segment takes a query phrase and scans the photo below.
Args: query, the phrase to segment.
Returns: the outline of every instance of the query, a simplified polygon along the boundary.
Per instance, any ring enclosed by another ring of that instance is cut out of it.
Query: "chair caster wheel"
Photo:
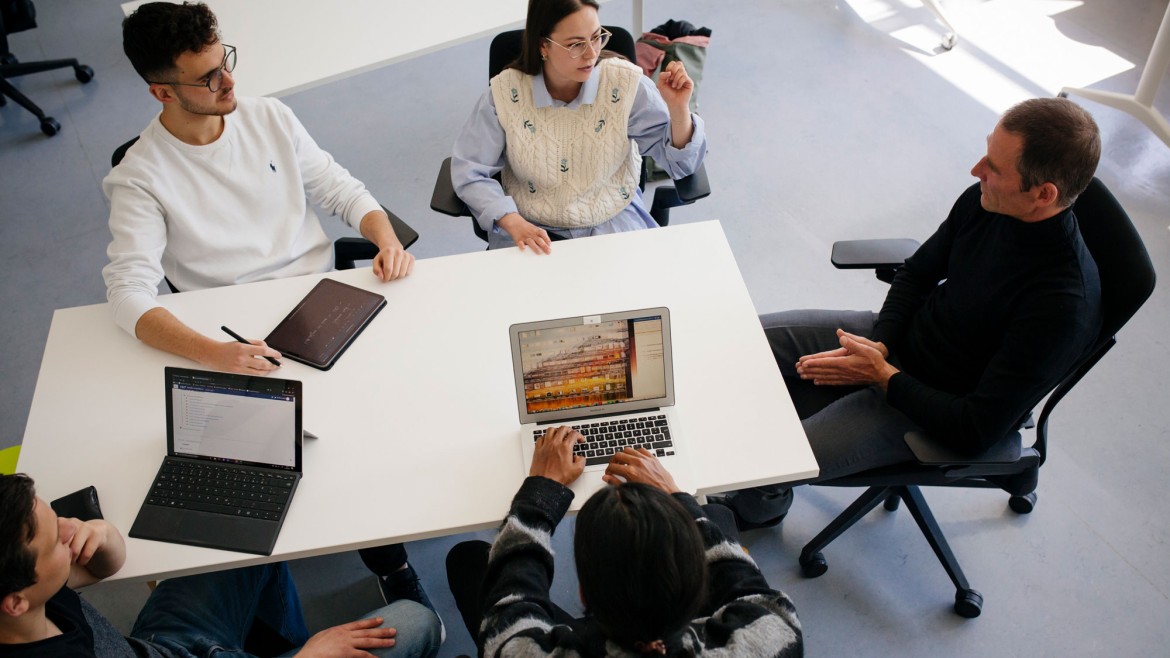
[[[94,72],[92,68],[86,65],[79,65],[74,67],[75,76],[78,81],[82,83],[87,83],[92,80],[94,76]]]
[[[1058,99],[1059,98],[1068,98],[1068,93],[1063,90],[1057,94]]]
[[[954,33],[947,33],[943,38],[940,45],[945,51],[949,51],[953,49],[957,43],[957,35]]]
[[[898,510],[900,505],[900,497],[896,495],[891,495],[885,499],[883,506],[885,510],[892,512]]]
[[[1035,491],[1021,496],[1012,496],[1009,500],[1009,508],[1013,511],[1019,514],[1027,514],[1033,511],[1037,498]]]
[[[59,132],[61,127],[59,123],[51,117],[46,117],[40,121],[40,127],[43,133],[47,136],[53,136]]]
[[[825,574],[828,568],[827,563],[822,553],[818,552],[807,558],[802,556],[800,560],[802,575],[806,578],[815,578]]]
[[[983,598],[981,594],[973,589],[957,590],[955,599],[954,610],[957,614],[965,618],[971,619],[980,616],[982,610]]]

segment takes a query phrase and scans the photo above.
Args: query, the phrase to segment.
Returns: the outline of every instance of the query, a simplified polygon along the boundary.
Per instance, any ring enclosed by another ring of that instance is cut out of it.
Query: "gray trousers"
[[[914,460],[913,454],[903,440],[905,433],[922,429],[904,415],[887,404],[884,391],[876,386],[818,386],[799,378],[794,367],[800,356],[836,349],[841,346],[835,332],[838,328],[863,337],[871,337],[876,314],[869,311],[796,310],[765,315],[760,318],[771,348],[820,468],[820,475],[811,482],[828,480],[874,468]],[[763,522],[786,513],[792,499],[789,485],[773,485],[737,491],[728,495],[728,500],[740,517],[752,522]]]

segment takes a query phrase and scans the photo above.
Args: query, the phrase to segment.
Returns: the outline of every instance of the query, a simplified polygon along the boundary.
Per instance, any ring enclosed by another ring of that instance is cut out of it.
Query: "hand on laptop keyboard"
[[[579,478],[585,467],[585,458],[573,452],[574,445],[584,441],[582,434],[568,426],[560,426],[549,429],[537,440],[530,470],[530,476],[539,476],[548,478],[567,486]]]
[[[651,451],[658,457],[672,456],[676,453],[667,419],[663,413],[623,418],[611,420],[583,423],[571,426],[573,430],[578,430],[584,439],[574,445],[573,453],[586,458],[585,467],[603,464],[607,465],[614,454],[620,452],[627,446],[633,448],[641,447]],[[533,433],[533,442],[538,441],[544,434],[544,430],[536,429]]]
[[[642,447],[636,448],[627,447],[613,455],[603,477],[605,482],[614,486],[624,482],[636,482],[653,486],[669,494],[681,492],[671,475],[652,452]]]

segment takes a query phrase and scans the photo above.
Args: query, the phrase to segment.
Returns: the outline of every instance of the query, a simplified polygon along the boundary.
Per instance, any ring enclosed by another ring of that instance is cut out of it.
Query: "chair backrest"
[[[111,168],[118,166],[125,156],[129,148],[135,144],[138,140],[140,136],[136,136],[115,149],[111,157]],[[178,293],[179,291],[169,279],[164,276],[164,280],[172,293]]]
[[[520,56],[522,48],[523,30],[513,30],[500,33],[492,40],[489,50],[489,80],[500,72],[509,64]],[[626,29],[616,26],[603,26],[604,29],[612,33],[612,36],[604,49],[622,55],[632,63],[636,63],[637,59],[634,39]]]
[[[0,45],[4,46],[0,50],[0,54],[9,54],[6,35],[28,30],[37,27],[35,7],[31,1],[25,0],[21,1],[3,0],[0,4]]]
[[[1074,204],[1074,209],[1082,236],[1098,267],[1101,280],[1104,314],[1101,343],[1111,337],[1129,320],[1151,295],[1155,285],[1156,277],[1152,262],[1141,238],[1129,217],[1118,201],[1099,179],[1095,178]]]
[[[123,159],[129,148],[138,141],[139,137],[137,136],[115,149],[111,157],[111,168],[116,167]]]
[[[1103,182],[1095,177],[1073,206],[1082,237],[1098,268],[1102,290],[1103,322],[1099,338],[1053,391],[1043,409],[1037,425],[1035,446],[1043,460],[1046,452],[1046,434],[1048,417],[1055,406],[1115,343],[1115,336],[1151,295],[1157,280],[1152,262],[1139,234],[1125,211]]]

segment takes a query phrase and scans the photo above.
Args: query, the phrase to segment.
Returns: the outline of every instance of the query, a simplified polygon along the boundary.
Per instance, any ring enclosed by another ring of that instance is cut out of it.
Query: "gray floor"
[[[965,186],[999,112],[1022,97],[1054,95],[1064,83],[1132,93],[1167,0],[1096,0],[1062,3],[1033,0],[950,0],[961,43],[949,54],[933,51],[941,26],[914,0],[902,2],[805,0],[712,2],[648,0],[646,26],[679,16],[715,29],[700,100],[710,135],[709,168],[714,195],[673,215],[675,223],[720,218],[759,312],[806,306],[875,308],[885,288],[866,274],[833,271],[827,259],[832,241],[854,237],[927,236]],[[797,602],[811,655],[1159,655],[1170,642],[1170,520],[1158,502],[1170,495],[1170,417],[1159,381],[1170,360],[1163,326],[1170,314],[1164,285],[1120,335],[1120,344],[1062,406],[1051,425],[1052,452],[1042,474],[1039,506],[1029,517],[1011,513],[1001,492],[927,492],[974,586],[987,597],[983,617],[967,622],[950,613],[951,587],[907,514],[876,512],[829,548],[830,572],[816,580],[802,580],[795,560],[800,548],[857,492],[805,488],[783,528],[755,533],[746,543],[772,583],[786,590]],[[41,29],[12,36],[13,49],[25,60],[73,55],[94,67],[98,77],[82,87],[68,71],[37,75],[17,82],[64,126],[59,136],[45,139],[32,118],[12,104],[0,109],[0,291],[4,375],[0,379],[0,448],[20,442],[53,309],[104,301],[99,273],[108,239],[100,183],[114,147],[136,134],[157,110],[120,51],[118,3],[113,0],[57,0],[39,2]],[[484,82],[487,42],[482,40],[285,98],[318,141],[421,232],[413,251],[419,259],[480,249],[466,222],[438,216],[427,208],[434,174]],[[1127,206],[1160,270],[1167,270],[1170,150],[1128,115],[1085,101],[1102,126],[1106,149],[1098,174]],[[313,625],[339,622],[376,603],[376,590],[354,554],[310,560],[295,566]],[[445,656],[473,652],[446,587],[442,563],[454,537],[412,544],[410,553],[449,626]],[[120,623],[129,624],[146,591],[140,584],[95,587],[87,595]],[[569,562],[571,529],[561,529],[558,595],[569,606],[576,590]],[[627,23],[629,0],[616,0],[603,8],[603,21]],[[1163,89],[1155,105],[1170,116],[1170,89]],[[248,76],[249,53],[241,52],[237,76]],[[421,492],[413,506],[446,492]],[[344,47],[311,40],[306,48]]]

